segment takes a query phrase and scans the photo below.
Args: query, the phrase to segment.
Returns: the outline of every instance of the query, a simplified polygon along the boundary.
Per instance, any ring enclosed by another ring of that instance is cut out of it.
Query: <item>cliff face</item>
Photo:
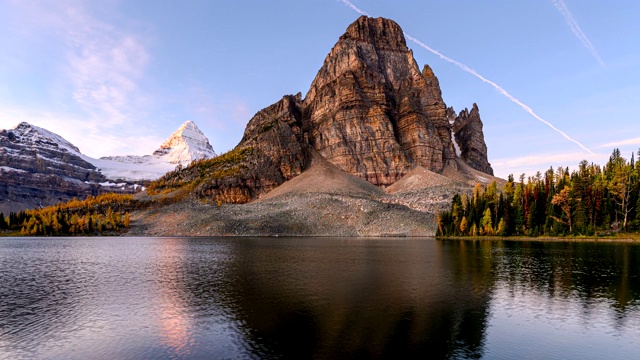
[[[482,128],[477,111],[458,121],[457,144],[453,142],[452,125],[456,116],[443,101],[438,79],[427,64],[421,71],[407,46],[400,26],[390,19],[362,17],[350,25],[327,56],[311,85],[306,97],[288,95],[278,102],[260,111],[249,121],[242,140],[233,151],[220,157],[164,176],[154,188],[158,190],[176,189],[188,184],[195,187],[197,196],[220,202],[244,203],[254,199],[298,175],[308,166],[313,151],[346,173],[357,176],[379,186],[389,186],[419,165],[438,174],[449,168],[456,168],[456,146],[462,148],[463,157],[472,162],[474,168],[492,173],[486,157]]]
[[[455,141],[459,144],[461,152],[461,156],[464,161],[473,168],[493,176],[493,170],[488,160],[486,144],[484,140],[483,128],[483,124],[480,118],[478,106],[474,103],[471,110],[465,109],[459,113],[452,125],[452,129],[455,135]]]
[[[349,27],[328,55],[312,84],[303,104],[303,116],[308,119],[311,127],[310,139],[314,148],[323,156],[346,172],[362,177],[377,185],[391,185],[417,164],[434,171],[441,171],[447,161],[453,159],[454,153],[445,113],[446,107],[442,99],[437,79],[428,67],[421,73],[411,51],[407,48],[401,27],[394,22],[386,19],[361,17]]]

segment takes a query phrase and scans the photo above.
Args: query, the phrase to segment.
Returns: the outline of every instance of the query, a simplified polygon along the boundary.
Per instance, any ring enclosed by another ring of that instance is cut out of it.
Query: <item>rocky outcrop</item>
[[[52,205],[61,202],[70,200],[74,198],[84,198],[89,195],[96,195],[108,192],[121,191],[121,188],[106,189],[97,183],[87,183],[64,177],[51,173],[49,174],[31,173],[19,170],[7,170],[7,168],[0,168],[0,212],[6,216],[11,212],[15,212]]]
[[[391,185],[416,165],[421,165],[433,171],[442,171],[446,162],[453,159],[455,155],[446,116],[446,106],[442,100],[437,78],[428,66],[421,73],[411,51],[407,48],[402,29],[393,21],[381,18],[370,18],[363,16],[351,25],[330,52],[312,84],[303,103],[303,116],[308,119],[311,127],[310,140],[312,145],[320,154],[346,172],[366,179],[375,185]]]
[[[470,166],[475,169],[493,176],[493,170],[488,160],[486,144],[484,140],[483,128],[483,124],[480,117],[478,106],[474,103],[471,110],[465,109],[456,117],[452,125],[452,129],[455,135],[455,140],[460,147],[462,159]]]

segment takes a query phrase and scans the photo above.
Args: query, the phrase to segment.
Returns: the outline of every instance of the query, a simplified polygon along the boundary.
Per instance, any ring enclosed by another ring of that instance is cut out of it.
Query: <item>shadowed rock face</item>
[[[487,147],[484,140],[483,130],[483,126],[477,105],[474,103],[471,111],[465,109],[459,113],[453,124],[453,130],[455,134],[455,139],[460,147],[462,159],[473,168],[488,174],[493,175],[493,171],[487,157]]]
[[[310,136],[312,146],[323,156],[346,172],[359,176],[376,185],[391,185],[416,165],[421,165],[433,171],[441,172],[446,162],[455,156],[446,118],[446,106],[442,100],[438,80],[428,66],[421,73],[411,51],[407,48],[402,30],[395,22],[381,18],[370,18],[362,16],[350,26],[328,55],[312,84],[303,103],[303,116],[308,119],[312,130]]]

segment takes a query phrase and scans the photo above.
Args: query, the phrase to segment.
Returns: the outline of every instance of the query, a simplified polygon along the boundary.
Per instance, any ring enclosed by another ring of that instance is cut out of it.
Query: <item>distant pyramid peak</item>
[[[155,151],[153,155],[162,157],[172,163],[186,165],[194,160],[210,158],[217,156],[213,148],[210,144],[207,138],[193,121],[190,120],[185,122],[168,138],[161,144],[160,148]]]

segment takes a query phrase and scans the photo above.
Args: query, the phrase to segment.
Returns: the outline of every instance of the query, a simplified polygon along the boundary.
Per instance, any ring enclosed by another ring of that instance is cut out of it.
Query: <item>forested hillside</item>
[[[554,236],[577,235],[605,235],[617,232],[632,232],[640,230],[640,181],[640,164],[636,163],[632,153],[630,161],[622,157],[619,150],[615,149],[606,165],[601,166],[582,161],[574,171],[569,171],[568,167],[551,168],[544,173],[539,173],[526,179],[523,174],[516,183],[512,174],[500,192],[495,182],[486,186],[476,185],[471,195],[463,194],[454,196],[450,210],[439,214],[437,234],[441,236]]]
[[[118,232],[125,229],[129,226],[129,212],[139,207],[137,201],[133,199],[133,195],[113,194],[105,194],[94,197],[90,196],[83,200],[76,199],[41,209],[28,210],[16,213],[11,213],[6,218],[0,212],[0,230],[9,230],[20,231],[20,235],[86,235]]]

